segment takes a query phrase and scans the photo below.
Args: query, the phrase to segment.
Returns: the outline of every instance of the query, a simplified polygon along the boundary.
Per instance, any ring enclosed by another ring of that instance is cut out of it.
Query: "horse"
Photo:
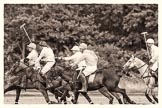
[[[103,93],[104,93],[105,93],[105,91],[103,92],[101,88],[106,88],[106,91],[107,92],[113,93],[111,94],[113,95],[117,98],[119,102],[119,103],[123,103],[122,102],[119,97],[118,99],[117,96],[118,97],[117,93],[118,93],[122,94],[124,103],[127,104],[127,103],[134,104],[136,103],[130,99],[126,93],[126,90],[124,89],[119,88],[118,86],[120,79],[122,75],[119,75],[117,71],[113,71],[113,68],[111,72],[107,71],[110,69],[106,68],[102,68],[104,69],[101,69],[97,72],[96,73],[93,83],[89,83],[88,86],[88,91],[98,90],[100,91],[99,89],[101,89],[101,91],[100,93],[104,95],[105,96]],[[73,87],[74,91],[73,89],[74,95],[74,102],[75,104],[79,102],[77,102],[80,92],[77,91],[80,89],[81,89],[81,83],[82,82],[78,81],[77,77],[79,73],[79,71],[75,72],[76,71],[70,73],[73,73],[72,77],[70,75],[69,81],[70,79],[71,81],[71,77],[72,79],[73,84],[72,84],[74,88]],[[69,76],[68,76],[63,73],[62,72],[62,77],[69,79],[67,77],[69,77]],[[87,79],[88,81],[88,76]],[[88,93],[83,93],[86,94]]]
[[[154,105],[157,101],[158,104],[158,99],[155,94],[154,90],[157,86],[156,87],[155,77],[152,75],[150,70],[147,64],[140,59],[132,55],[132,57],[127,61],[123,67],[123,70],[128,71],[128,70],[133,68],[135,67],[139,72],[141,76],[141,77],[147,86],[147,88],[145,92],[145,95],[149,102],[153,103]],[[152,96],[154,100],[154,102],[149,95],[150,91]]]
[[[21,89],[23,89],[25,88],[20,87],[20,84],[23,76],[26,75],[27,79],[29,79],[30,82],[27,85],[25,89],[32,89],[36,89],[40,91],[44,97],[46,101],[49,104],[53,104],[57,102],[51,101],[50,102],[46,88],[46,83],[45,81],[40,74],[34,71],[32,67],[28,67],[28,66],[21,62],[16,62],[9,71],[5,73],[5,81],[4,90],[4,94],[9,91],[14,90],[16,90],[16,95],[15,104],[18,104],[19,99],[21,91]],[[58,100],[58,97],[62,96],[62,92],[54,91],[55,90],[50,90],[51,93],[54,94],[56,99]],[[55,81],[56,88],[59,85],[60,81],[56,80]]]
[[[54,89],[61,90],[59,89],[64,90],[64,92],[61,98],[60,99],[61,102],[62,98],[64,99],[68,92],[69,91],[73,91],[74,89],[74,88],[73,84],[72,84],[68,82],[72,82],[72,78],[74,73],[71,73],[71,68],[67,67],[65,66],[67,65],[59,66],[61,65],[56,65],[55,68],[55,77],[60,76],[66,81],[65,84],[61,85],[60,86],[60,87]],[[112,104],[113,102],[113,98],[114,100],[113,96],[117,99],[120,104],[122,104],[122,101],[118,94],[111,92],[110,92],[104,87],[101,88],[97,90],[103,95],[109,99],[109,104]],[[81,93],[88,101],[90,104],[94,104],[91,99],[88,95],[87,93]],[[75,103],[74,100],[73,102]]]

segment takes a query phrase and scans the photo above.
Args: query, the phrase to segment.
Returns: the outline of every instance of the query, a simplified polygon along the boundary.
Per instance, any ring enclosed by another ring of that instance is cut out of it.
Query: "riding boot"
[[[53,86],[51,79],[48,78],[48,75],[45,74],[44,76],[46,81],[46,89],[48,90],[52,88]]]
[[[85,76],[82,72],[79,77],[82,83],[82,89],[78,90],[80,92],[87,92],[87,81]]]
[[[153,72],[153,76],[155,79],[155,84],[159,83],[158,82],[158,76],[156,72]]]

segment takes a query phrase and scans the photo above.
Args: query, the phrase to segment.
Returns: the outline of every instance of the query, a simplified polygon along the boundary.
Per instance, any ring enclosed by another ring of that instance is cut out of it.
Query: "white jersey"
[[[85,70],[82,72],[86,75],[84,76],[87,76],[91,74],[97,70],[98,57],[96,55],[93,51],[89,50],[85,50],[82,55],[75,63],[76,64],[77,64],[81,61],[85,60],[86,66]]]
[[[44,61],[49,62],[55,62],[55,57],[52,49],[48,47],[43,47],[43,48],[37,60],[37,62],[41,60],[40,59],[44,58],[43,59]]]
[[[149,50],[151,55],[151,59],[150,62],[155,63],[157,61],[158,61],[159,54],[158,47],[154,45],[153,44]]]
[[[34,65],[35,63],[34,69],[36,69],[40,68],[40,63],[38,61],[35,65],[36,60],[38,59],[38,55],[37,51],[33,49],[28,55],[29,56],[25,57],[29,59],[29,65]]]
[[[35,61],[37,62],[41,60],[43,57],[43,61],[46,61],[46,63],[42,69],[41,71],[43,74],[44,75],[46,73],[54,66],[55,62],[55,57],[52,49],[48,47],[43,47],[43,48],[37,60]]]
[[[32,50],[28,55],[29,56],[25,57],[29,59],[29,65],[33,65],[38,58],[38,54],[36,50]]]
[[[94,52],[90,50],[85,50],[82,55],[75,63],[77,64],[81,61],[85,60],[86,66],[93,66],[97,65],[98,59],[98,58]]]
[[[69,57],[64,57],[65,60],[72,60],[73,64],[74,63],[79,60],[82,55],[82,53],[80,52],[76,52],[75,54]],[[81,61],[78,63],[78,67],[81,67],[86,66],[84,59],[83,61]]]
[[[159,59],[158,61],[159,54],[158,47],[154,45],[153,44],[149,50],[151,55],[151,57],[150,62],[154,64],[150,67],[152,69],[150,70],[156,71],[158,67],[158,63]]]

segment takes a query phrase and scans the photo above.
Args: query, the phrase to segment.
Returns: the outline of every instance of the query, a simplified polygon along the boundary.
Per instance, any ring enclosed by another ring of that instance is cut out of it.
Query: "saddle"
[[[97,72],[95,72],[93,73],[88,76],[87,77],[87,82],[89,83],[93,83],[94,80]]]
[[[96,73],[97,73],[101,72],[97,69],[96,71],[87,76],[86,77],[87,83],[93,83]],[[78,71],[79,73],[77,77],[78,80],[80,78],[78,78],[81,73],[82,72],[83,72],[85,68],[83,68],[83,69]]]

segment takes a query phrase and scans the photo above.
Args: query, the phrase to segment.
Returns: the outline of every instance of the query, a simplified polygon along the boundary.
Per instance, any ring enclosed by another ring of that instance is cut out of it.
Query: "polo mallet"
[[[149,53],[147,44],[146,39],[146,34],[148,34],[148,32],[144,32],[140,33],[144,36],[145,44],[146,44],[147,52],[149,58],[150,60],[150,54]]]
[[[19,27],[21,28],[19,29],[23,29],[30,42],[31,43],[32,42],[24,26],[27,25],[25,23]]]
[[[81,74],[82,70],[80,70],[79,75],[78,73],[77,80]]]

